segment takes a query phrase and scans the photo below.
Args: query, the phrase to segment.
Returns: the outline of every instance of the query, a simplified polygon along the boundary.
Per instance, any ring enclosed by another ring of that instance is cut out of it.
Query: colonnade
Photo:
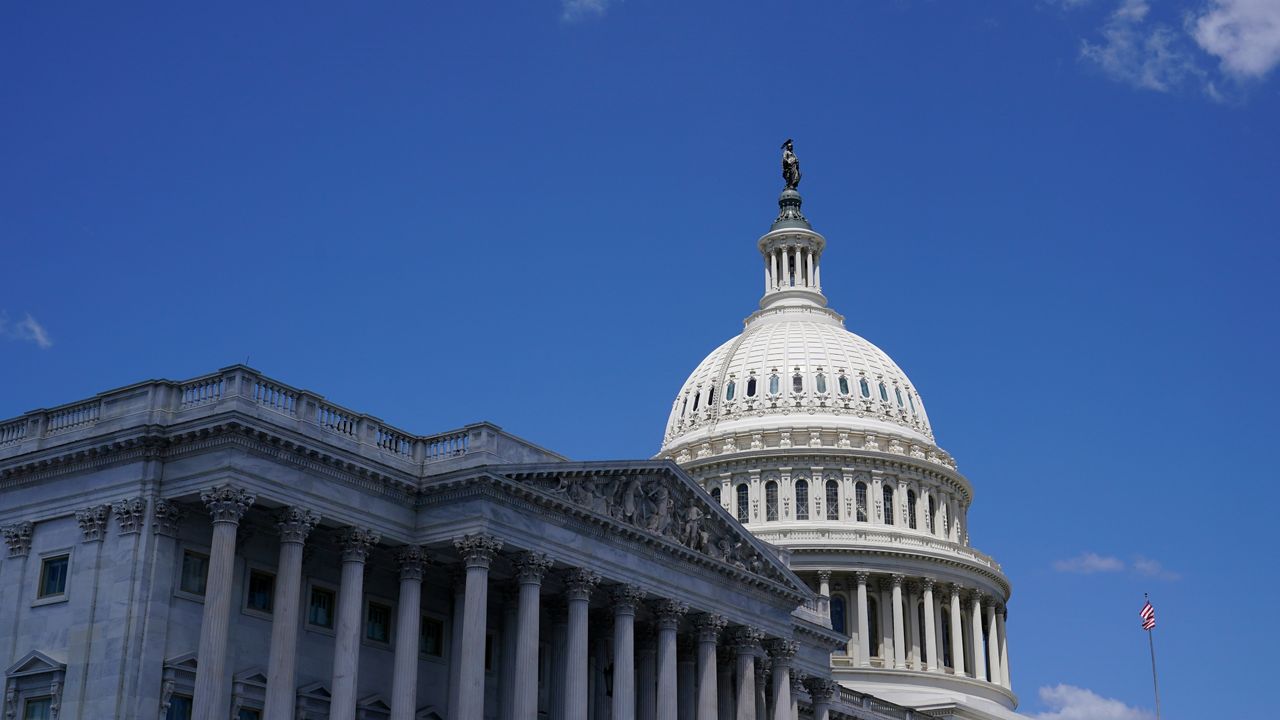
[[[790,245],[772,249],[765,253],[765,292],[770,292],[794,287],[809,288],[821,291],[820,277],[819,254],[809,245]]]
[[[853,666],[888,668],[952,674],[988,681],[1011,689],[1006,628],[1007,611],[1000,598],[953,583],[945,584],[928,577],[908,577],[902,574],[882,574],[865,571],[839,572],[820,570],[816,572],[819,595],[828,599],[834,626],[851,636],[845,654]],[[833,592],[833,575],[842,588]]]
[[[767,637],[751,626],[731,626],[712,609],[696,613],[675,598],[647,598],[640,589],[624,582],[607,582],[590,568],[571,567],[557,572],[563,586],[562,603],[551,605],[549,637],[553,660],[548,679],[551,720],[798,720],[796,694],[801,685],[809,692],[816,720],[824,720],[837,687],[827,677],[808,678],[791,670],[799,643],[787,638]],[[193,719],[221,720],[227,716],[230,690],[226,670],[232,608],[231,590],[238,524],[256,498],[246,490],[226,485],[201,494],[214,523],[196,673]],[[503,549],[503,540],[487,535],[468,535],[452,542],[463,567],[456,584],[447,709],[449,720],[483,720],[485,713],[485,665],[491,564]],[[296,667],[303,543],[321,518],[304,508],[287,508],[277,513],[280,549],[263,716],[272,720],[292,720],[296,704]],[[554,563],[548,556],[528,550],[509,554],[515,573],[513,628],[512,652],[505,658],[500,690],[503,720],[534,720],[538,717],[539,653],[543,608],[542,585]],[[342,567],[335,626],[329,719],[356,719],[365,563],[381,537],[369,529],[351,527],[341,530]],[[391,686],[391,720],[412,720],[417,708],[420,605],[426,550],[409,544],[397,550],[400,583]],[[607,609],[593,617],[590,600],[604,596]],[[640,610],[650,622],[637,631],[637,615]],[[604,672],[611,661],[611,693]]]

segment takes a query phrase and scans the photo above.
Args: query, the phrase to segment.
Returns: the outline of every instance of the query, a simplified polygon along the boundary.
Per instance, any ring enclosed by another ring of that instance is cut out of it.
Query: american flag
[[[1154,628],[1156,623],[1154,609],[1148,599],[1144,605],[1140,613],[1140,617],[1142,618],[1142,629],[1146,630],[1150,630]]]

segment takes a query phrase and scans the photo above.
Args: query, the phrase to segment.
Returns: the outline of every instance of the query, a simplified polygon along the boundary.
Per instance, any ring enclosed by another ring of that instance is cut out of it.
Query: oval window
[[[748,397],[755,397],[757,389],[756,384],[756,379],[753,377],[748,380],[746,393]]]

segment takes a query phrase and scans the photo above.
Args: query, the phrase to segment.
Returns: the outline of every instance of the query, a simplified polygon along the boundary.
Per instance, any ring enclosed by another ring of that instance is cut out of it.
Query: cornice
[[[793,558],[802,555],[849,555],[857,557],[881,557],[898,560],[907,559],[949,568],[986,579],[1002,590],[1004,603],[1009,601],[1013,587],[1002,571],[960,558],[950,558],[887,547],[879,547],[871,546],[855,548],[829,547],[802,547],[782,546],[791,551]],[[840,570],[849,572],[866,571],[882,574],[891,571],[884,569],[874,569],[856,566]],[[802,566],[801,571],[807,570]]]

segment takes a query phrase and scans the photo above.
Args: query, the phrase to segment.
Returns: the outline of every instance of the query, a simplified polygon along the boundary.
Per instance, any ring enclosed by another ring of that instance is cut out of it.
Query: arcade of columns
[[[761,631],[744,625],[726,629],[726,620],[712,611],[692,613],[683,602],[661,598],[646,603],[656,618],[653,643],[647,633],[637,633],[635,618],[644,593],[622,581],[604,588],[600,575],[585,567],[563,570],[564,604],[553,611],[552,719],[572,720],[798,720],[797,690],[808,690],[815,720],[825,720],[838,685],[826,677],[808,678],[790,668],[799,646],[795,640],[763,637]],[[195,679],[193,720],[221,720],[225,715],[230,693],[226,677],[236,539],[240,520],[256,499],[244,489],[224,484],[200,495],[214,521]],[[449,720],[484,720],[486,630],[490,565],[504,545],[500,538],[471,534],[452,543],[464,564],[455,588],[454,646],[451,659],[448,706]],[[280,544],[264,713],[270,720],[292,719],[296,700],[296,658],[304,542],[321,518],[303,508],[286,508],[277,515]],[[342,567],[336,619],[329,717],[333,720],[354,720],[356,713],[365,562],[380,537],[368,529],[349,527],[341,532]],[[514,662],[502,679],[510,684],[509,709],[503,720],[535,720],[538,715],[538,654],[542,583],[553,562],[545,555],[525,550],[513,558],[518,585],[514,616]],[[416,711],[421,588],[427,556],[422,546],[408,545],[398,549],[400,580],[391,694],[391,720],[413,720]],[[597,592],[608,592],[612,638],[605,623],[590,623],[589,600]],[[612,701],[605,700],[603,671],[611,654],[613,665]],[[693,630],[683,638],[684,652],[676,650],[682,620]]]
[[[871,571],[839,573],[854,599],[851,615],[853,620],[847,654],[854,666],[891,668],[933,672],[946,672],[992,682],[1011,690],[1006,630],[1007,611],[999,599],[959,585],[938,583],[932,578],[908,578],[902,574],[876,574],[874,585]],[[878,616],[880,661],[875,663],[870,648],[870,593],[875,593]],[[817,574],[819,595],[830,601],[833,570],[819,570]],[[949,618],[949,658],[939,658],[944,630],[943,610]]]

